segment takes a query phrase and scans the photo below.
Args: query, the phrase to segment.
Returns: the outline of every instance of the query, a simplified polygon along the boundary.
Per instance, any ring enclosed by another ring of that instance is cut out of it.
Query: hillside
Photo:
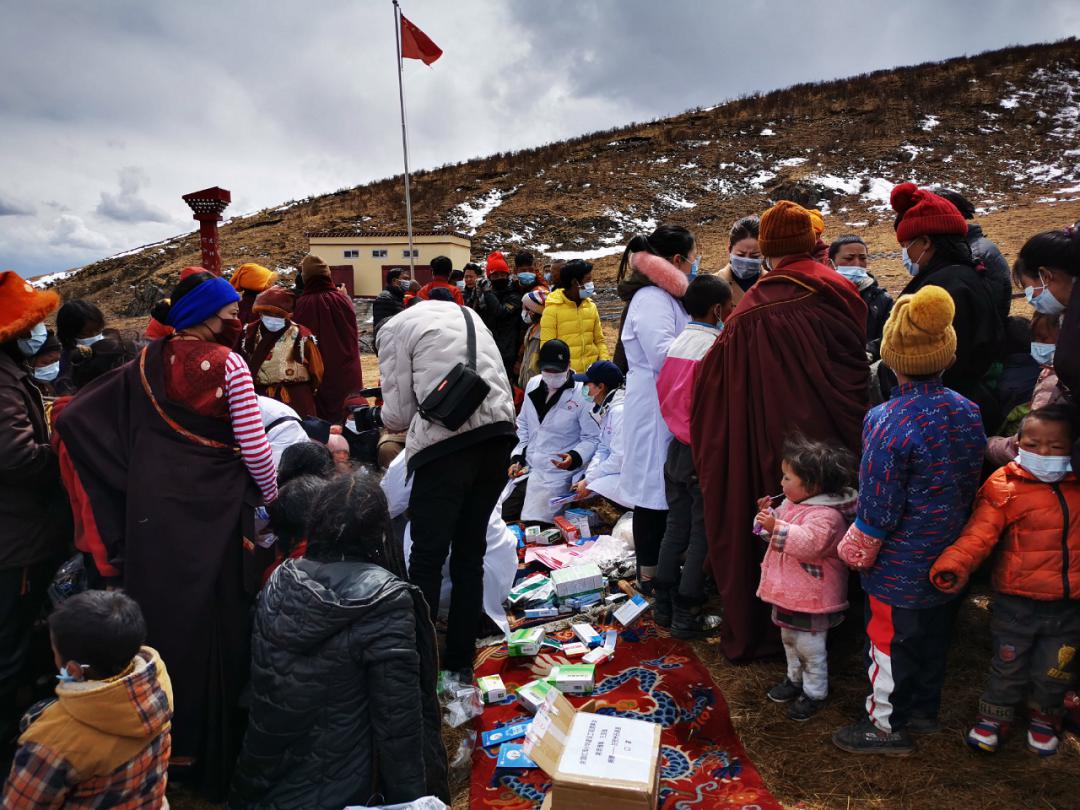
[[[697,233],[708,270],[726,262],[726,232],[735,217],[759,212],[780,197],[819,207],[827,214],[827,237],[850,231],[864,235],[879,260],[875,265],[894,286],[899,265],[888,206],[888,190],[903,179],[961,189],[987,213],[986,230],[1010,257],[1030,233],[1080,218],[1080,43],[1073,39],[1052,44],[1020,47],[756,95],[657,121],[417,173],[412,177],[416,227],[448,227],[474,234],[474,256],[496,248],[592,258],[606,278],[630,236],[664,220],[685,224]],[[222,227],[223,267],[232,268],[248,260],[289,271],[306,252],[308,230],[403,228],[404,210],[401,175],[229,219]],[[170,288],[180,267],[199,263],[198,236],[194,232],[89,265],[57,283],[65,297],[88,296],[116,317],[143,317],[151,303]]]

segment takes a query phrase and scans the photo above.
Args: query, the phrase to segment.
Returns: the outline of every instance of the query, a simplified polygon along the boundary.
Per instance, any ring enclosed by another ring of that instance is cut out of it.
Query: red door
[[[331,266],[330,269],[332,280],[335,285],[344,285],[347,292],[350,297],[354,297],[354,273],[352,265],[341,265],[339,266]]]

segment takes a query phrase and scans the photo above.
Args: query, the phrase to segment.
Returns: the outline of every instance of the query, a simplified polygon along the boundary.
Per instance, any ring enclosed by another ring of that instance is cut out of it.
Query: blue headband
[[[239,294],[224,278],[214,277],[196,286],[171,305],[167,319],[167,324],[179,331],[201,323],[215,314],[225,306],[240,300]]]

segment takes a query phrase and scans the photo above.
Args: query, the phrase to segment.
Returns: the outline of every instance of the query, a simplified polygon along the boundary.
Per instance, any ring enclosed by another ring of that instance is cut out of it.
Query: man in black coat
[[[384,321],[400,312],[404,309],[404,297],[411,284],[411,279],[407,271],[403,269],[388,270],[385,288],[376,298],[372,306],[373,339]]]

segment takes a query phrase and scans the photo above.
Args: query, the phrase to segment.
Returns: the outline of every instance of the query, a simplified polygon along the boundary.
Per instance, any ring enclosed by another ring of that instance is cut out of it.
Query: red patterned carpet
[[[732,727],[724,698],[691,648],[659,631],[650,621],[621,632],[614,658],[597,667],[595,697],[599,712],[655,722],[663,725],[661,756],[661,809],[670,810],[685,808],[738,808],[742,810],[781,810],[781,806],[765,786]],[[470,805],[472,809],[497,808],[504,810],[532,810],[538,808],[551,782],[541,769],[496,769],[497,746],[481,749],[479,737],[472,761]],[[530,717],[513,696],[514,689],[538,677],[530,668],[540,663],[531,658],[507,658],[505,644],[481,651],[476,668],[476,676],[500,674],[510,695],[504,702],[488,706],[474,724],[478,732]],[[556,650],[545,648],[556,663],[578,663],[561,658]],[[555,635],[560,642],[572,639],[570,630]],[[577,697],[570,699],[578,707],[589,698]]]

